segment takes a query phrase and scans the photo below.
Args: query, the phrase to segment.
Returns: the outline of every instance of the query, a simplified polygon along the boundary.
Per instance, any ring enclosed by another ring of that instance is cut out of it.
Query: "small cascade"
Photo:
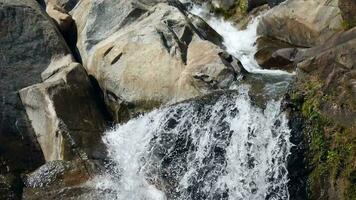
[[[240,200],[289,199],[288,186],[288,172],[286,168],[287,159],[292,145],[289,140],[290,132],[286,115],[281,109],[281,93],[286,90],[292,74],[279,70],[265,70],[260,68],[254,59],[257,23],[258,18],[251,23],[246,30],[239,30],[230,23],[211,15],[201,7],[194,6],[191,12],[202,17],[219,33],[223,36],[227,52],[238,58],[249,72],[257,76],[268,77],[264,89],[266,100],[265,106],[257,106],[250,96],[251,84],[234,85],[229,91],[219,92],[200,98],[161,108],[131,120],[124,124],[118,125],[105,133],[104,141],[107,146],[110,157],[115,164],[116,168],[112,173],[116,176],[106,176],[98,177],[94,180],[94,184],[98,189],[114,191],[118,200],[129,200],[190,200],[221,199]]]

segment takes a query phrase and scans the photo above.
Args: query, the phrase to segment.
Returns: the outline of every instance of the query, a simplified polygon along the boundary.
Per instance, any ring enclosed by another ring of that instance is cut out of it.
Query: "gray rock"
[[[69,51],[61,35],[51,20],[35,0],[0,0],[0,95],[0,155],[5,161],[10,173],[14,172],[19,173],[24,171],[33,170],[44,162],[42,154],[36,141],[32,127],[27,118],[26,113],[18,94],[19,89],[41,82],[41,74],[48,66],[54,57],[68,54]]]

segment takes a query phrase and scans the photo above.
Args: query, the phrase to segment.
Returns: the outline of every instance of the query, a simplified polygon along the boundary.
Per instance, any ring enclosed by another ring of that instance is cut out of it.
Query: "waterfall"
[[[228,199],[233,200],[258,199],[289,199],[287,184],[288,178],[286,163],[292,145],[289,141],[290,133],[287,116],[281,109],[281,98],[269,98],[263,108],[255,105],[249,94],[250,85],[244,84],[232,88],[228,91],[215,93],[205,97],[161,108],[131,120],[124,124],[118,125],[105,133],[104,141],[107,146],[110,158],[116,163],[115,176],[105,175],[96,178],[93,182],[96,187],[103,190],[110,190],[116,192],[116,198],[122,200],[152,200],[175,199],[179,200],[192,199],[196,200],[205,199]],[[219,33],[224,37],[224,44],[228,52],[238,58],[250,73],[274,76],[289,76],[289,73],[278,70],[264,70],[259,67],[253,57],[255,50],[257,19],[251,23],[245,31],[238,30],[230,23],[210,15],[203,8],[195,6],[191,12],[202,17]],[[288,81],[282,78],[272,84],[266,84],[266,91]],[[282,84],[284,89],[287,84]]]

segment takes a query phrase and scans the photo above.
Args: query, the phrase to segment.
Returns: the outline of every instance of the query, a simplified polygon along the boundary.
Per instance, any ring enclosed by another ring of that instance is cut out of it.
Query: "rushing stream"
[[[191,12],[202,17],[219,33],[224,37],[224,44],[228,52],[238,58],[249,72],[257,75],[270,77],[274,81],[265,83],[264,90],[267,97],[266,105],[262,107],[256,106],[249,95],[250,85],[244,84],[232,87],[230,91],[216,93],[199,99],[161,108],[117,126],[107,132],[104,138],[111,158],[117,165],[116,172],[120,178],[104,177],[98,177],[95,183],[97,188],[115,190],[117,199],[124,200],[195,199],[229,199],[233,200],[258,199],[290,199],[287,186],[288,180],[288,173],[286,167],[287,158],[292,144],[289,142],[290,132],[286,115],[281,110],[281,104],[280,95],[269,95],[286,89],[290,75],[286,72],[277,70],[264,70],[259,67],[253,57],[255,50],[257,19],[243,31],[239,31],[231,24],[208,14],[202,7],[193,7]]]

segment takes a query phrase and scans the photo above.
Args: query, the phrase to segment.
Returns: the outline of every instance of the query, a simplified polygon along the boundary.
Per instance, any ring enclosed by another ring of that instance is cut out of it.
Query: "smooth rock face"
[[[51,62],[53,58],[68,54],[69,51],[62,37],[51,20],[35,0],[0,0],[0,96],[1,100],[0,107],[0,157],[6,162],[7,173],[19,173],[25,171],[34,169],[43,163],[43,157],[34,137],[34,133],[31,125],[27,118],[26,113],[18,94],[18,90],[36,83],[41,82],[41,74],[48,66]]]
[[[237,71],[241,69],[237,62],[233,63],[234,59],[226,59],[221,56],[224,52],[219,46],[222,41],[221,37],[200,18],[184,11],[183,5],[176,1],[168,3],[147,2],[143,1],[139,4],[135,4],[130,1],[97,1],[85,6],[79,4],[72,16],[81,16],[76,13],[88,13],[86,25],[78,24],[79,35],[78,46],[88,72],[97,79],[103,91],[106,102],[116,121],[124,120],[122,115],[132,111],[135,113],[148,110],[165,103],[178,101],[201,95],[213,90],[227,87],[235,79]],[[115,12],[119,8],[122,12]],[[83,19],[77,20],[82,23]],[[106,10],[100,13],[99,10]]]
[[[261,18],[258,28],[258,33],[263,36],[274,38],[284,41],[296,46],[309,47],[321,44],[338,32],[344,30],[342,25],[343,21],[340,8],[338,6],[338,0],[324,1],[326,0],[289,0],[273,9]]]
[[[257,51],[255,55],[255,58],[259,65],[264,68],[269,69],[276,69],[289,70],[293,69],[293,57],[296,52],[297,51],[289,51],[291,50],[286,51],[286,48],[290,48],[293,46],[289,44],[278,40],[277,40],[264,37],[261,37],[256,40]]]
[[[84,69],[80,64],[72,63],[61,71],[48,78],[45,82],[22,89],[20,92],[21,99],[25,107],[38,141],[40,145],[46,161],[61,160],[70,160],[75,157],[82,156],[92,158],[104,158],[105,149],[100,142],[101,135],[104,131],[105,127],[105,117],[100,110],[100,106],[97,104],[94,90]]]

